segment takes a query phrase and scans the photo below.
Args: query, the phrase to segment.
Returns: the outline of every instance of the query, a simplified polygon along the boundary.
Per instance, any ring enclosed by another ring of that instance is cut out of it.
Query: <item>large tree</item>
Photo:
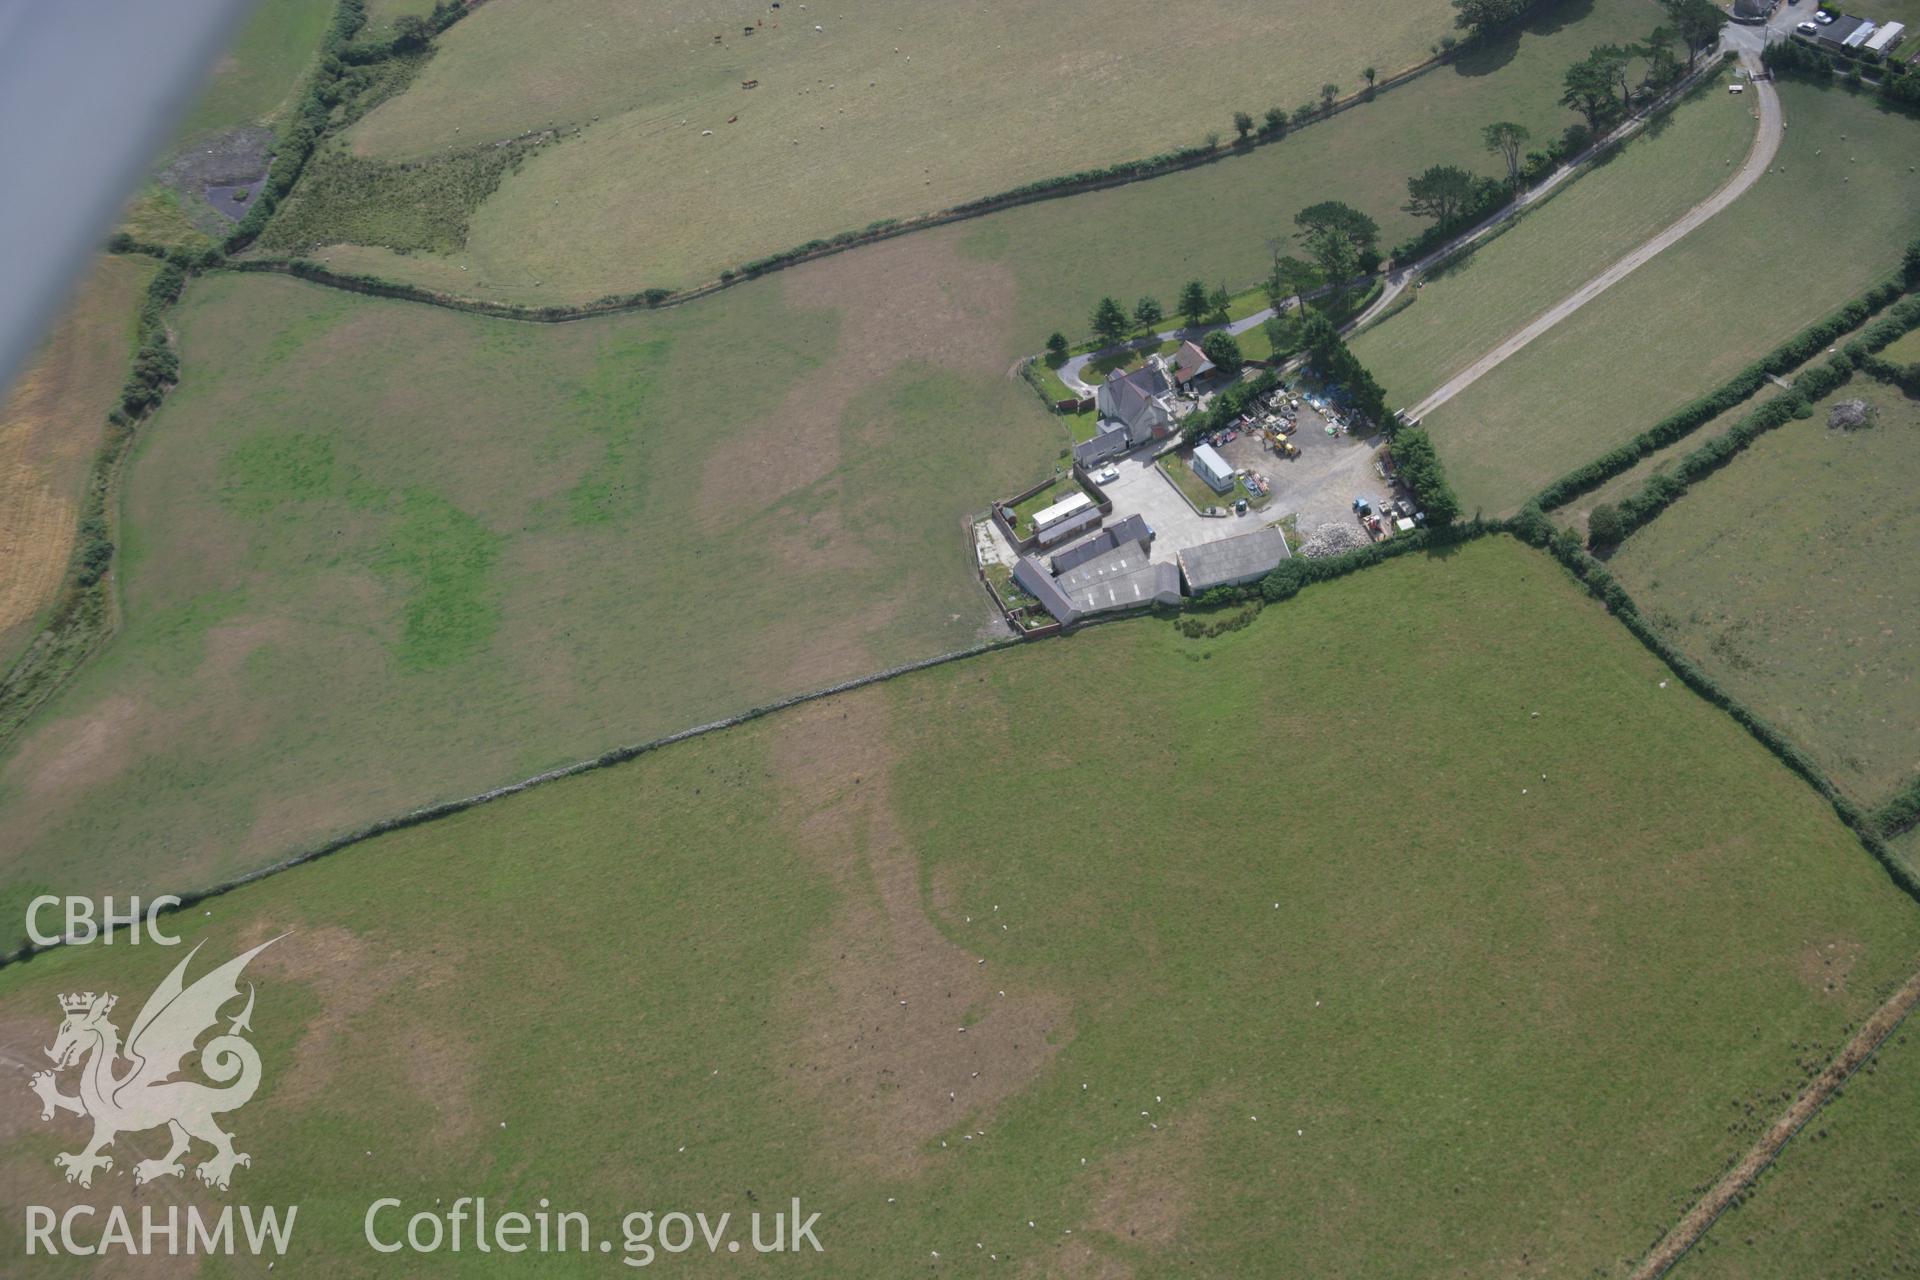
[[[1666,26],[1656,27],[1641,44],[1638,51],[1647,60],[1646,84],[1655,88],[1663,88],[1677,78],[1680,73],[1679,62],[1673,50],[1678,38],[1674,30]]]
[[[1111,296],[1101,298],[1091,318],[1092,329],[1099,338],[1110,344],[1119,342],[1129,332],[1129,320],[1119,302]]]
[[[1222,371],[1229,374],[1236,373],[1242,368],[1243,356],[1238,340],[1223,328],[1207,334],[1201,344],[1202,351],[1210,361]]]
[[[1343,294],[1359,271],[1360,256],[1351,239],[1334,229],[1324,227],[1310,233],[1307,238],[1306,249],[1321,271],[1323,280],[1339,294]]]
[[[1358,254],[1377,247],[1379,230],[1376,222],[1365,214],[1339,201],[1324,201],[1299,210],[1294,219],[1300,237],[1304,242],[1320,231],[1332,231],[1348,240]]]
[[[1248,140],[1255,127],[1253,118],[1249,113],[1242,111],[1233,113],[1233,123],[1238,141],[1243,143]]]
[[[1408,178],[1408,198],[1403,210],[1416,216],[1433,218],[1437,224],[1447,224],[1460,216],[1469,205],[1474,193],[1475,177],[1470,171],[1456,165],[1433,165],[1419,175]]]
[[[1188,281],[1183,287],[1177,305],[1178,311],[1189,327],[1197,327],[1203,323],[1210,310],[1207,286],[1197,279]]]
[[[1132,316],[1140,329],[1152,330],[1164,320],[1164,312],[1159,301],[1149,296],[1138,299]]]
[[[1564,78],[1564,88],[1560,104],[1581,113],[1594,133],[1599,133],[1615,107],[1613,92],[1614,81],[1611,66],[1591,55],[1569,67]]]
[[[1606,44],[1593,49],[1589,57],[1605,72],[1612,90],[1617,91],[1622,111],[1631,106],[1631,80],[1629,72],[1632,62],[1638,51],[1634,47],[1615,44]]]
[[[1470,32],[1474,36],[1483,36],[1497,31],[1519,20],[1531,6],[1531,0],[1451,0],[1455,9],[1455,25]]]
[[[1311,264],[1293,256],[1276,254],[1272,267],[1264,283],[1267,299],[1271,307],[1277,311],[1291,298],[1303,292],[1317,281]]]
[[[1712,0],[1661,0],[1673,30],[1688,51],[1687,70],[1692,71],[1699,54],[1715,46],[1719,42],[1721,28],[1726,24],[1727,14]]]
[[[1488,125],[1481,131],[1486,150],[1500,154],[1506,165],[1510,188],[1517,190],[1521,180],[1521,153],[1530,136],[1529,131],[1522,125],[1512,122],[1503,121]]]

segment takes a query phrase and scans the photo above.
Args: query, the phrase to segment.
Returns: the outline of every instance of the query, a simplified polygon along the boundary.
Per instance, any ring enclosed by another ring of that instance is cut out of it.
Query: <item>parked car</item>
[[[1102,485],[1112,483],[1119,478],[1118,468],[1109,464],[1093,474],[1094,483]]]
[[[1829,25],[1835,21],[1835,16],[1821,9],[1814,16],[1814,21],[1821,25]]]
[[[1802,21],[1796,25],[1796,30],[1803,34],[1810,35],[1816,35],[1820,27],[1814,22],[1810,21]]]

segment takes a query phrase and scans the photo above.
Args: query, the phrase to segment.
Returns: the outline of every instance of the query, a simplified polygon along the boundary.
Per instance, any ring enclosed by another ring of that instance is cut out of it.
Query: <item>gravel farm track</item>
[[[1758,101],[1759,128],[1744,164],[1724,185],[1669,225],[1489,351],[1412,408],[1410,416],[1420,419],[1449,401],[1520,350],[1733,203],[1767,172],[1780,148],[1785,126],[1780,99],[1769,80],[1749,79]],[[1743,48],[1740,61],[1751,72],[1758,70],[1758,58]]]
[[[1533,341],[1733,203],[1767,172],[1781,144],[1785,126],[1780,100],[1770,81],[1751,78],[1759,71],[1758,38],[1730,26],[1724,49],[1738,54],[1758,101],[1759,130],[1742,167],[1710,196],[1481,357],[1410,410],[1410,416],[1420,418],[1441,406]],[[1383,278],[1381,295],[1341,328],[1349,334],[1368,326],[1392,309],[1408,288],[1428,272],[1529,210],[1581,171],[1588,160],[1641,130],[1657,109],[1649,107],[1615,128],[1575,161],[1563,166],[1504,208],[1410,264],[1394,266]],[[1079,376],[1087,364],[1130,348],[1149,349],[1144,339],[1074,355],[1056,371],[1070,389],[1089,396],[1096,389]],[[1228,324],[1164,330],[1153,335],[1153,345],[1177,338],[1197,338],[1219,327],[1236,336],[1256,328],[1275,314],[1270,307]],[[1662,107],[1690,91],[1701,81],[1719,73],[1712,61],[1665,96]]]

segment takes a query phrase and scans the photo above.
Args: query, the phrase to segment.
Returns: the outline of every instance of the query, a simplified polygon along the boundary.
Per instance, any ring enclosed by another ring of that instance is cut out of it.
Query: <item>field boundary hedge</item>
[[[1800,331],[1711,392],[1678,409],[1632,439],[1548,484],[1530,502],[1548,512],[1632,469],[1638,462],[1682,439],[1721,414],[1751,398],[1770,378],[1796,369],[1839,338],[1854,331],[1920,284],[1920,260],[1915,260],[1920,240],[1908,247],[1903,273],[1890,276],[1836,311]]]
[[[39,632],[0,677],[0,744],[4,744],[97,650],[112,630],[117,614],[115,582],[110,573],[117,557],[115,503],[118,473],[142,423],[152,416],[179,377],[179,362],[165,318],[184,288],[189,273],[181,261],[165,261],[149,282],[137,318],[134,350],[118,404],[106,414],[106,430],[92,461],[83,493],[74,547],[55,605]]]
[[[1810,417],[1815,403],[1842,387],[1881,350],[1920,325],[1920,297],[1909,297],[1878,322],[1870,325],[1822,364],[1808,368],[1797,376],[1788,391],[1745,416],[1724,435],[1688,453],[1671,471],[1650,477],[1640,490],[1617,505],[1622,523],[1618,541],[1622,541],[1656,518],[1700,481],[1729,463],[1762,435],[1792,420]]]
[[[1634,600],[1600,561],[1589,555],[1572,529],[1557,529],[1538,506],[1530,504],[1506,526],[1523,541],[1546,550],[1645,647],[1669,667],[1688,688],[1736,721],[1778,760],[1820,794],[1903,892],[1920,904],[1920,881],[1883,839],[1874,814],[1851,801],[1810,757],[1762,716],[1748,708],[1676,648],[1645,619]]]
[[[1107,189],[1165,176],[1253,152],[1405,85],[1442,66],[1475,46],[1472,40],[1460,42],[1319,110],[1312,120],[1281,130],[1262,130],[1244,139],[1181,147],[1146,158],[1041,180],[923,214],[881,219],[861,229],[846,231],[762,256],[723,271],[713,280],[676,289],[654,287],[607,295],[587,303],[534,305],[488,301],[362,273],[339,272],[300,257],[260,255],[227,265],[239,269],[276,270],[331,287],[503,318],[556,323],[602,315],[654,309],[690,302],[742,282],[854,248],[1046,200]],[[273,173],[253,208],[227,243],[227,252],[236,253],[248,246],[288,192],[324,132],[322,128],[305,146],[283,190],[277,190]],[[1636,126],[1670,109],[1699,85],[1685,81],[1630,120]],[[1566,166],[1581,172],[1618,142],[1602,141]],[[350,11],[364,19],[364,0],[341,0],[343,15]],[[1708,62],[1691,75],[1706,79],[1715,63]],[[263,208],[258,222],[249,229],[246,224]],[[407,56],[404,50],[394,49],[387,56]],[[342,51],[339,66],[350,65]]]

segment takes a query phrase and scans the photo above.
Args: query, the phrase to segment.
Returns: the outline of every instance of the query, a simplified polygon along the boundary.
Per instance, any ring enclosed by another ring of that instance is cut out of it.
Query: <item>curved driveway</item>
[[[1749,81],[1749,87],[1759,103],[1760,125],[1746,160],[1738,172],[1703,201],[1461,371],[1410,410],[1410,416],[1419,419],[1432,412],[1613,285],[1727,207],[1747,191],[1770,167],[1782,140],[1784,126],[1783,113],[1777,93],[1770,81]],[[1760,69],[1757,54],[1742,41],[1729,41],[1739,49],[1741,64],[1751,72]]]
[[[1760,127],[1743,167],[1713,194],[1440,387],[1410,412],[1416,419],[1440,406],[1592,299],[1732,203],[1764,174],[1778,151],[1785,125],[1778,95],[1769,81],[1750,81],[1761,111]],[[1380,297],[1341,328],[1347,334],[1377,319],[1428,269],[1516,217],[1581,170],[1581,165],[1598,149],[1614,144],[1642,128],[1652,111],[1644,111],[1617,127],[1574,162],[1563,166],[1489,218],[1416,261],[1388,272]],[[1218,328],[1239,336],[1276,314],[1268,307],[1230,324],[1165,330],[1143,339],[1071,357],[1057,372],[1069,389],[1089,397],[1097,389],[1080,377],[1088,363],[1127,350],[1148,350],[1176,337],[1198,339]],[[1767,41],[1767,28],[1727,26],[1723,44],[1738,53],[1742,65],[1751,73],[1759,69],[1759,52]],[[1668,98],[1687,92],[1700,77],[1716,73],[1704,68],[1671,91]],[[1304,297],[1318,296],[1324,288]]]

